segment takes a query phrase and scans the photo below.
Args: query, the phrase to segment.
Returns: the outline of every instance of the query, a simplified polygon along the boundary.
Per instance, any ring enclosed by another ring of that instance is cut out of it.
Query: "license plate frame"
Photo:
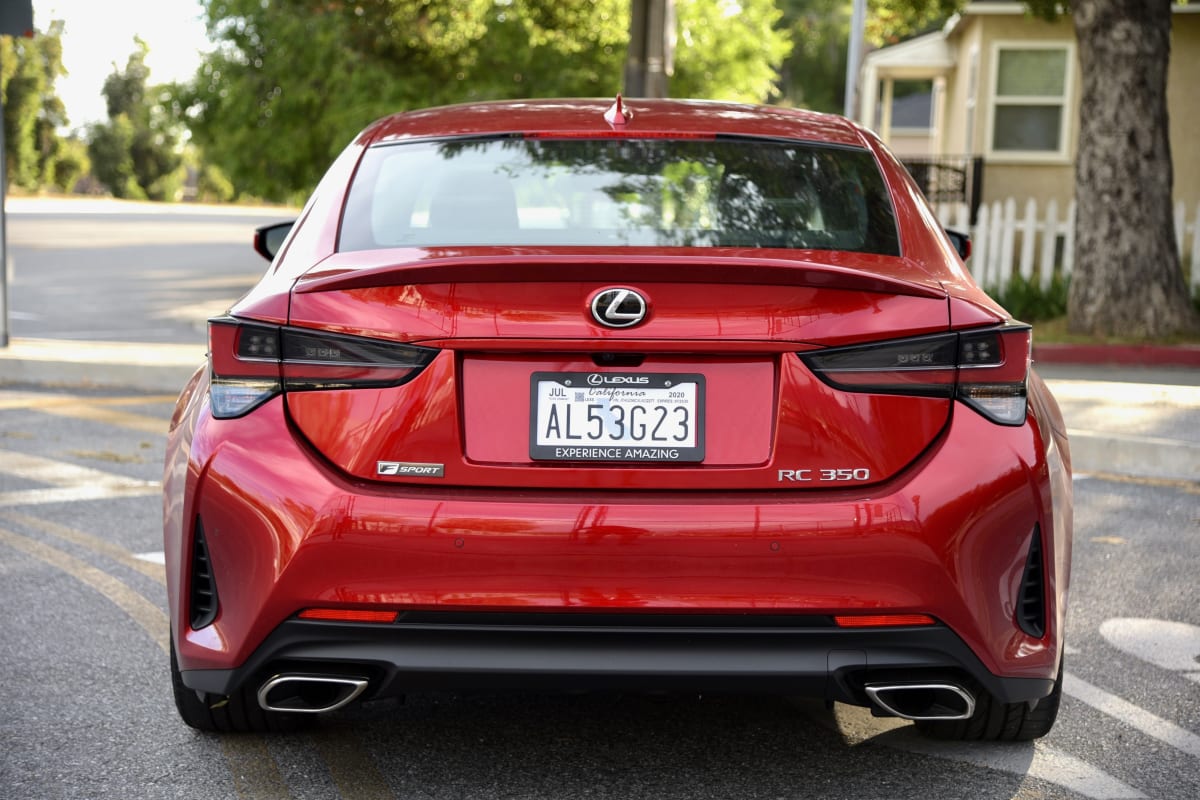
[[[705,458],[705,376],[698,373],[568,372],[537,371],[530,378],[529,452],[531,460],[560,462],[579,461],[625,464],[642,463],[700,463]],[[554,386],[561,390],[561,396],[550,396]],[[554,407],[556,418],[552,419],[550,408]]]

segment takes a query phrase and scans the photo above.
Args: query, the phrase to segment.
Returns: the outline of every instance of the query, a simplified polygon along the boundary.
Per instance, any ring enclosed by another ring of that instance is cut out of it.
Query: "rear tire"
[[[967,687],[975,692],[976,704],[974,713],[970,719],[955,721],[919,721],[915,723],[918,731],[928,737],[941,740],[974,741],[1031,741],[1046,735],[1054,725],[1061,701],[1063,680],[1062,662],[1052,691],[1049,695],[1040,699],[1032,709],[1028,703],[1000,703],[981,687]]]
[[[183,721],[192,728],[205,732],[254,733],[293,731],[307,723],[309,715],[267,711],[259,706],[256,694],[252,688],[244,688],[227,697],[201,693],[184,686],[179,668],[172,635],[170,646],[170,660],[172,689],[177,710]]]

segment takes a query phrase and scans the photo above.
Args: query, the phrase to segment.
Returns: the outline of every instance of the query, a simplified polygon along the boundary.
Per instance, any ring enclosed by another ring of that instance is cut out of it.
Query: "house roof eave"
[[[956,63],[955,54],[948,42],[945,31],[936,31],[898,44],[876,50],[870,53],[863,59],[863,69],[871,69],[881,76],[896,75],[930,77],[947,73],[955,68]]]

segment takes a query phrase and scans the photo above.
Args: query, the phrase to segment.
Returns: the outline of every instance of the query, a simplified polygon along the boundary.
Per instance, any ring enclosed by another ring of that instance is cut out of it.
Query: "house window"
[[[1022,44],[996,46],[994,63],[994,84],[990,149],[993,154],[1066,158],[1067,120],[1071,54],[1069,45],[1047,45]]]

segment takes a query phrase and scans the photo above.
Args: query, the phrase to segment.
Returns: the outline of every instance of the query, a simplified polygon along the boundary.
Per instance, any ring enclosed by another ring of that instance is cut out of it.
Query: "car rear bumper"
[[[849,652],[857,669],[962,670],[1001,697],[1041,697],[1057,673],[1060,650],[1069,532],[1055,527],[1047,452],[1035,423],[1004,429],[1004,447],[980,448],[979,441],[995,441],[995,427],[970,411],[957,412],[940,440],[910,468],[886,483],[855,490],[706,493],[491,491],[384,486],[345,479],[297,440],[277,399],[246,420],[214,421],[202,412],[191,439],[175,438],[168,463],[165,550],[176,649],[188,685],[206,691],[225,689],[282,660],[372,664],[382,671],[378,686],[522,680],[560,674],[566,683],[706,681],[814,689],[846,669],[830,654]],[[675,635],[626,635],[623,628],[562,632],[395,626],[330,625],[294,619],[307,608],[491,612],[748,615],[927,614],[940,623],[933,629],[851,632],[824,627],[772,631],[686,626]],[[1013,619],[1033,531],[1043,531],[1046,625],[1044,636],[1029,636]],[[193,535],[201,520],[221,606],[213,623],[194,631],[187,610]]]
[[[436,612],[391,624],[331,623],[292,619],[279,626],[242,666],[226,670],[185,670],[181,676],[189,688],[223,696],[245,685],[256,689],[278,675],[354,676],[370,682],[364,699],[377,699],[425,689],[474,690],[518,689],[544,691],[566,690],[725,691],[803,695],[868,706],[865,684],[893,681],[940,681],[957,685],[977,683],[1004,703],[1033,701],[1051,693],[1053,679],[1001,678],[990,673],[964,642],[945,626],[860,630],[838,629],[828,618],[780,616],[747,620],[732,616],[724,620],[656,615],[619,623],[607,615],[598,623],[591,614],[444,614]]]

